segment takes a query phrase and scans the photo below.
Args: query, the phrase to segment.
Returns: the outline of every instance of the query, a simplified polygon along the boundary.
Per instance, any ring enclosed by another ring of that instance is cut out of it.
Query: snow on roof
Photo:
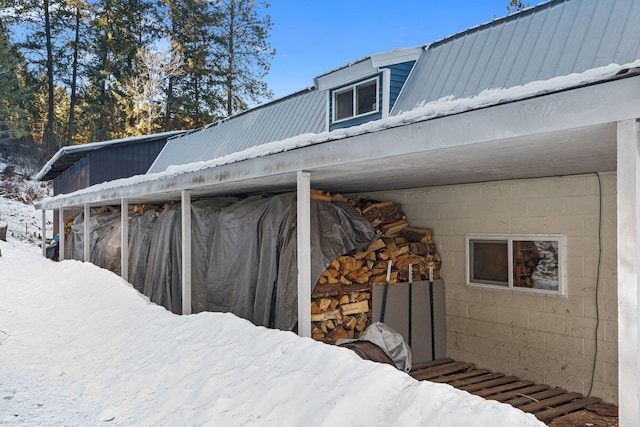
[[[168,180],[175,176],[271,155],[305,147],[373,132],[377,132],[392,128],[497,105],[521,100],[570,89],[604,82],[640,72],[640,60],[624,65],[612,64],[583,72],[554,78],[549,80],[532,82],[525,85],[504,89],[494,89],[486,90],[475,96],[460,99],[449,97],[418,105],[415,109],[382,119],[357,126],[314,134],[304,134],[285,139],[264,144],[210,160],[169,167],[166,171],[120,179],[96,185],[70,193],[74,195],[95,193],[120,188],[139,183],[157,180]],[[62,200],[71,195],[63,194],[42,201]]]

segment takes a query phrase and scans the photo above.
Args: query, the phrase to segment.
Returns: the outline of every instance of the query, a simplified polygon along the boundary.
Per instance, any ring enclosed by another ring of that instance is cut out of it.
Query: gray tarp
[[[291,330],[297,321],[297,271],[296,196],[294,192],[270,197],[252,197],[242,200],[231,198],[217,198],[192,202],[192,307],[194,312],[207,311],[220,311],[231,312],[258,325]],[[135,287],[153,301],[177,313],[181,312],[181,211],[179,203],[166,207],[158,217],[151,210],[143,215],[130,213],[129,238],[130,245],[129,264],[129,277]],[[316,283],[320,275],[333,259],[355,250],[363,249],[377,237],[370,223],[346,203],[330,203],[311,200],[311,234],[312,282]],[[105,214],[91,217],[91,260],[95,264],[119,273],[120,265],[120,214]],[[82,259],[83,247],[83,223],[80,215],[72,227],[72,232],[65,247],[65,259]]]

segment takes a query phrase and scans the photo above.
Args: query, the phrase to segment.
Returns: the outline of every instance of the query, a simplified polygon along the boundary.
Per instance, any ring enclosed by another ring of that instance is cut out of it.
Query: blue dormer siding
[[[390,82],[389,105],[389,110],[391,111],[414,65],[416,61],[409,61],[392,65],[387,67],[390,71]]]

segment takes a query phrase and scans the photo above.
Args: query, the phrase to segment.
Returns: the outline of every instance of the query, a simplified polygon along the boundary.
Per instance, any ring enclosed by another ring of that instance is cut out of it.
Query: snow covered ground
[[[42,257],[40,248],[12,227],[39,227],[40,214],[27,205],[19,206],[0,197],[0,221],[10,222],[9,240],[0,244],[0,425],[23,426],[363,426],[542,426],[533,416],[506,405],[476,397],[443,384],[419,382],[388,365],[362,360],[349,350],[323,344],[291,333],[257,327],[230,314],[211,312],[179,317],[151,303],[115,274],[86,263],[68,260],[56,264]]]

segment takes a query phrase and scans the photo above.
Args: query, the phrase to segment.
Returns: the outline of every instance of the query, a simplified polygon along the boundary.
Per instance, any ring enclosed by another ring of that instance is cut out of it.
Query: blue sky
[[[276,52],[270,72],[266,79],[276,98],[284,96],[313,85],[313,78],[321,74],[371,54],[389,51],[395,48],[420,46],[492,20],[494,16],[500,17],[506,15],[508,0],[423,0],[397,1],[361,0],[271,0],[271,6],[268,10],[273,22],[270,43]],[[540,0],[529,0],[531,6],[544,2]]]

